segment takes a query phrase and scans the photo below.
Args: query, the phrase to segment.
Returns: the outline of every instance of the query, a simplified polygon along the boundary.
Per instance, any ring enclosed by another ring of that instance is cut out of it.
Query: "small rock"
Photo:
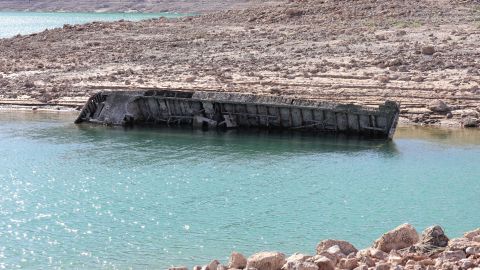
[[[473,128],[478,126],[478,120],[476,118],[468,117],[464,120],[463,121],[463,127],[469,128]]]
[[[475,266],[475,262],[473,260],[469,259],[462,259],[459,261],[459,265],[460,265],[462,269],[467,269],[471,268]]]
[[[389,77],[384,75],[381,75],[377,77],[377,80],[381,82],[382,83],[387,83],[391,80],[390,79]]]
[[[196,79],[196,77],[194,76],[189,76],[191,77],[187,77],[185,80],[185,82],[186,82],[190,83],[195,81]]]
[[[426,79],[422,76],[413,76],[415,77],[411,77],[411,80],[415,82],[422,82]]]
[[[377,249],[376,250],[375,248],[370,250],[370,255],[374,258],[381,260],[386,260],[388,258],[388,254],[385,252],[381,250]]]
[[[339,268],[344,269],[352,270],[358,266],[358,260],[357,258],[353,258],[347,259],[349,258],[344,258],[339,261],[338,266]]]
[[[318,270],[319,268],[315,263],[311,262],[294,261],[290,261],[290,262],[285,263],[283,267],[282,266],[282,270]]]
[[[304,11],[302,9],[294,8],[290,8],[286,10],[285,13],[287,16],[292,17],[300,16],[304,14]]]
[[[316,263],[318,259],[319,260],[324,258],[324,257],[328,259],[332,262],[333,265],[336,265],[338,261],[338,259],[336,255],[329,253],[325,251],[318,255],[318,254],[309,259],[306,260],[309,261]]]
[[[421,50],[422,54],[427,55],[433,55],[436,51],[434,47],[432,46],[423,46]]]
[[[377,270],[390,270],[391,266],[391,264],[389,263],[380,263],[376,265],[374,269]]]
[[[247,263],[247,259],[240,253],[236,252],[232,252],[232,253],[230,256],[229,262],[228,264],[228,268],[233,268],[242,269],[246,267]]]
[[[340,251],[345,255],[349,255],[351,253],[355,253],[358,251],[353,245],[346,241],[342,240],[338,240],[328,239],[329,240],[324,240],[319,243],[316,248],[317,254],[319,254],[323,252],[323,251],[327,251],[330,247],[335,246],[335,245],[339,247]]]
[[[27,88],[34,88],[35,87],[35,83],[30,81],[28,81],[24,83],[24,86]]]
[[[476,252],[475,248],[471,247],[467,247],[465,250],[466,254],[469,255],[473,255],[477,253],[477,250]],[[480,251],[478,252],[479,253],[480,253]]]
[[[198,265],[195,266],[191,269],[194,270],[201,270],[202,268],[202,266]]]
[[[360,261],[369,267],[371,267],[375,266],[375,262],[371,257],[367,256],[360,258]]]
[[[444,102],[441,100],[436,100],[429,104],[428,109],[429,109],[434,112],[443,113],[450,111],[450,109],[448,105]],[[435,228],[429,227],[431,228],[427,228],[427,230],[432,230]],[[439,228],[443,233],[443,229],[439,227]],[[448,239],[447,237],[447,241],[448,243]],[[425,230],[424,234],[426,232]]]
[[[446,251],[442,253],[441,258],[442,258],[449,261],[458,261],[462,259],[466,258],[466,254],[465,253],[463,250],[457,250],[453,251]]]
[[[331,270],[335,269],[335,263],[334,263],[328,258],[324,256],[320,256],[320,258],[317,258],[314,263],[316,264],[319,270]]]
[[[367,270],[370,268],[366,265],[363,264],[359,266],[354,269],[355,270]]]
[[[449,239],[445,234],[443,230],[440,226],[436,225],[437,226],[433,226],[429,227],[422,232],[421,240],[421,244],[430,245],[438,247],[446,247],[448,244]],[[443,111],[449,109],[448,106],[442,101],[438,101],[441,102],[436,104],[434,109],[439,110],[439,109]]]
[[[419,237],[417,232],[413,226],[409,224],[404,224],[399,226],[393,230],[388,232],[384,234],[378,239],[374,243],[373,247],[377,249],[381,250],[385,252],[389,252],[392,250],[397,250],[409,247],[415,244],[419,241]]]
[[[280,270],[285,263],[286,262],[284,253],[274,252],[262,252],[254,254],[247,259],[247,263],[246,268],[255,268],[259,270]]]

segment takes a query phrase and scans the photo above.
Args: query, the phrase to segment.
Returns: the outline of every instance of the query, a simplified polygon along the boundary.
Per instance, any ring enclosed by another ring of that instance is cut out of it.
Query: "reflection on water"
[[[203,264],[214,258],[224,260],[233,249],[248,254],[261,250],[278,250],[286,253],[299,252],[313,253],[315,245],[320,239],[333,238],[347,239],[359,247],[367,246],[382,233],[404,222],[410,222],[420,230],[432,224],[442,224],[451,238],[478,226],[479,219],[471,212],[480,208],[477,192],[480,188],[480,135],[479,131],[400,128],[393,141],[363,140],[354,137],[336,136],[313,137],[302,134],[281,133],[205,132],[190,129],[144,128],[130,129],[71,124],[77,114],[0,112],[0,253],[4,267],[43,268],[165,268],[171,265],[186,265]]]
[[[458,128],[458,129],[445,128],[431,127],[411,126],[409,127],[399,127],[395,135],[395,139],[420,139],[442,143],[446,144],[459,145],[476,145],[480,144],[480,129],[463,128],[463,129]]]

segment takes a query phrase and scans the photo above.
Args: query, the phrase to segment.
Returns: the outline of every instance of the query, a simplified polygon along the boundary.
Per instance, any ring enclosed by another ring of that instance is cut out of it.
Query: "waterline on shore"
[[[185,16],[185,14],[169,13],[86,13],[64,12],[0,12],[0,38],[5,38],[12,37],[18,34],[25,35],[43,31],[46,29],[51,29],[61,27],[65,24],[82,24],[95,21],[115,21],[119,20],[136,21],[161,17],[174,18]]]

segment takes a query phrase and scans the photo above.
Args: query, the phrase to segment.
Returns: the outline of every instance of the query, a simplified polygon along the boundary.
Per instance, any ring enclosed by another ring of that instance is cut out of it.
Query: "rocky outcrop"
[[[277,252],[261,252],[253,255],[248,258],[246,268],[254,268],[258,270],[280,270],[285,263],[286,263],[285,256],[283,253]]]
[[[417,232],[413,226],[409,224],[404,224],[384,234],[378,239],[374,243],[373,247],[385,252],[389,252],[392,250],[397,250],[409,247],[415,244],[419,241],[419,237]]]
[[[346,241],[342,240],[338,240],[328,239],[329,240],[324,240],[319,243],[316,248],[317,254],[320,254],[337,245],[339,249],[344,255],[348,255],[352,253],[356,253],[358,251],[353,245]]]

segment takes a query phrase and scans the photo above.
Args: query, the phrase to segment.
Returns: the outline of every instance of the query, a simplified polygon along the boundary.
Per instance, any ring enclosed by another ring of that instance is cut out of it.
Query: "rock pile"
[[[480,270],[480,228],[466,233],[461,237],[450,240],[445,234],[443,229],[437,225],[426,228],[420,236],[411,224],[404,224],[382,235],[371,247],[359,251],[351,244],[346,241],[329,239],[320,242],[317,246],[315,255],[296,253],[288,257],[279,252],[262,252],[251,255],[248,259],[238,252],[233,252],[227,265],[222,265],[219,261],[215,260],[204,266],[195,266],[193,270],[238,270],[242,269],[249,270],[334,270],[338,269],[355,270],[432,270],[436,269],[455,270]],[[189,270],[185,267],[173,267],[168,270]]]

